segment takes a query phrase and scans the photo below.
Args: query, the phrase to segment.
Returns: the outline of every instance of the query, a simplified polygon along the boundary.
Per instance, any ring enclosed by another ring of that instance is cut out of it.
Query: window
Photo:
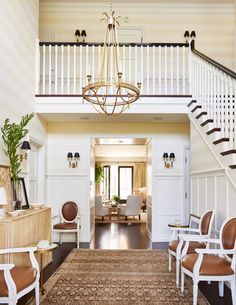
[[[118,169],[118,195],[120,196],[120,200],[121,202],[125,202],[127,198],[128,195],[132,195],[133,191],[133,166],[119,166]]]

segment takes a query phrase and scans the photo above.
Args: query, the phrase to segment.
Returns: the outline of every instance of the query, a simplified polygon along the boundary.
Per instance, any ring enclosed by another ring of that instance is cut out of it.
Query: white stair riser
[[[231,149],[230,146],[229,142],[221,142],[221,143],[214,145],[214,150],[218,152],[218,153],[222,153],[220,152],[226,151]]]
[[[207,139],[209,139],[209,141],[213,143],[215,141],[221,138],[221,132],[215,132],[207,136]]]
[[[229,165],[234,164],[236,164],[236,153],[233,154],[222,156],[225,164]]]

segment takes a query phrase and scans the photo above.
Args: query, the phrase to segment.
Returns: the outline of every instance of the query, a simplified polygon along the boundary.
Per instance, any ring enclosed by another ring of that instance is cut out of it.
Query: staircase
[[[231,178],[235,176],[234,181],[236,176],[233,170],[236,169],[236,146],[235,133],[236,129],[235,108],[236,74],[232,71],[221,65],[210,58],[194,49],[194,43],[192,43],[192,51],[190,55],[190,62],[191,71],[190,84],[193,100],[188,104],[189,110],[189,116],[194,125],[195,125],[221,165],[226,171]]]

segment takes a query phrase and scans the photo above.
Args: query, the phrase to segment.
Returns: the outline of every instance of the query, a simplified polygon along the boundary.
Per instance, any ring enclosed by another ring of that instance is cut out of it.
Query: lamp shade
[[[175,154],[174,153],[170,153],[170,159],[175,159]]]
[[[73,158],[73,156],[72,152],[68,152],[67,157],[68,158]]]
[[[168,158],[168,153],[163,153],[163,158]]]
[[[6,191],[4,187],[0,187],[0,205],[7,205],[8,204],[7,200]]]
[[[21,149],[24,150],[31,150],[31,148],[29,142],[30,141],[23,141],[22,146],[21,144]]]
[[[84,30],[82,30],[81,35],[82,37],[86,37],[87,35],[86,36],[86,31]]]
[[[80,154],[77,152],[75,152],[74,157],[75,158],[80,158]]]
[[[80,36],[80,31],[77,29],[75,32],[75,36]]]
[[[184,34],[184,37],[189,37],[190,36],[189,31],[186,30]]]

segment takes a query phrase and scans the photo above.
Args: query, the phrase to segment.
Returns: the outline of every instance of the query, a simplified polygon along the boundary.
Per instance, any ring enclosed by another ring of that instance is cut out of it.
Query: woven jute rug
[[[180,288],[177,288],[175,282],[175,272],[168,273],[168,258],[166,252],[158,250],[86,250],[73,250],[58,270],[48,281],[44,286],[49,292],[40,300],[42,305],[58,304],[63,305],[139,305],[192,305],[193,302],[192,297],[191,288],[185,288],[185,292],[182,294]],[[209,304],[200,293],[198,300],[198,305]]]

